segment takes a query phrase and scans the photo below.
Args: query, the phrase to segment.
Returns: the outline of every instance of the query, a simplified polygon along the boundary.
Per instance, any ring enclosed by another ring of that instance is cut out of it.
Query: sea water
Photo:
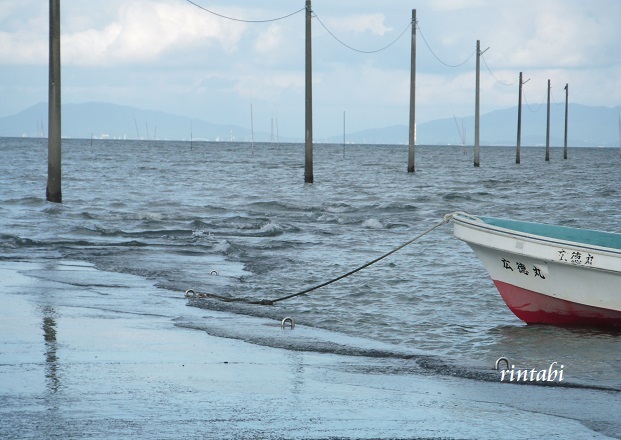
[[[3,139],[0,144],[0,260],[32,262],[68,260],[87,263],[104,272],[133,274],[153,282],[158,288],[151,293],[127,291],[137,309],[150,307],[158,296],[178,297],[186,307],[209,309],[239,317],[244,324],[231,326],[229,321],[191,319],[179,315],[177,325],[214,335],[288,349],[386,358],[389,368],[400,369],[400,359],[416,358],[423,372],[461,376],[481,380],[500,380],[489,373],[498,357],[505,357],[518,368],[544,370],[554,362],[563,366],[564,385],[621,390],[621,332],[613,329],[571,328],[524,324],[508,310],[483,267],[467,245],[453,237],[451,224],[437,228],[396,253],[355,274],[323,288],[268,306],[208,298],[184,298],[187,289],[233,298],[256,300],[281,298],[340,276],[390,251],[442,221],[444,215],[456,211],[621,233],[621,159],[618,149],[572,148],[566,161],[561,148],[553,148],[549,162],[542,147],[522,148],[521,164],[516,164],[514,147],[481,147],[480,167],[474,167],[472,148],[427,146],[416,148],[416,173],[407,173],[407,146],[361,145],[314,145],[314,184],[304,184],[304,145],[294,144],[267,144],[107,140],[63,140],[62,205],[45,201],[47,173],[47,139]],[[260,330],[265,317],[278,322],[287,316],[306,329],[303,337],[288,339],[266,337]],[[62,282],[89,284],[87,279]]]

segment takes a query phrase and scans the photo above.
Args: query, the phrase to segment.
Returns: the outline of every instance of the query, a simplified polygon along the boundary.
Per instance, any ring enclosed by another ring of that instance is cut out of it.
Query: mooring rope
[[[186,291],[185,296],[189,298],[195,297],[204,298],[208,297],[218,299],[227,302],[245,302],[251,304],[269,305],[305,294],[306,294],[331,284],[356,273],[384,259],[416,241],[441,226],[449,222],[455,213],[451,213],[444,216],[440,222],[406,242],[377,258],[342,275],[330,280],[317,285],[292,294],[271,300],[267,299],[259,300],[250,300],[246,298],[237,298],[225,297],[220,295],[204,293],[198,293],[191,289]]]

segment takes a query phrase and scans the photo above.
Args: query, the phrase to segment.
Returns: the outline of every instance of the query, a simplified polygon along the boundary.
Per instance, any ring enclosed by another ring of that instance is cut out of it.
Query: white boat
[[[463,213],[456,213],[451,216],[454,223],[454,235],[470,245],[484,265],[506,304],[517,317],[529,324],[541,323],[559,325],[621,326],[621,234],[527,222],[476,216]]]

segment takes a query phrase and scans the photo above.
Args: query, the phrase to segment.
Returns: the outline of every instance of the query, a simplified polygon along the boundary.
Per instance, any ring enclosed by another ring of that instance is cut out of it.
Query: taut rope
[[[187,290],[185,294],[186,297],[199,297],[203,298],[208,297],[215,298],[227,302],[245,302],[251,304],[272,305],[277,302],[293,298],[313,291],[326,286],[356,273],[384,259],[416,241],[441,226],[450,221],[453,217],[453,213],[444,216],[440,222],[408,241],[379,257],[361,266],[335,278],[304,290],[282,297],[270,300],[268,299],[258,300],[250,300],[243,298],[232,298],[214,294],[202,293],[198,293],[191,289]]]

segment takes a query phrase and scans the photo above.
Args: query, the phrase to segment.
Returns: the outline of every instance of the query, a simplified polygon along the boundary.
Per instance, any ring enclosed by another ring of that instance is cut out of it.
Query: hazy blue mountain
[[[619,118],[621,107],[594,107],[570,103],[568,115],[568,146],[619,146]],[[461,145],[460,129],[465,128],[467,145],[474,145],[474,115],[464,118],[448,118],[417,124],[416,145]],[[480,145],[516,145],[517,139],[517,107],[493,111],[480,116]],[[521,145],[526,146],[546,145],[547,110],[545,104],[522,106],[522,122]],[[373,143],[408,144],[409,128],[405,124],[381,129],[369,129],[346,135],[346,141],[353,143]],[[551,105],[550,128],[550,145],[555,146],[564,146],[565,114],[565,103]],[[329,138],[331,142],[342,143],[342,135]]]
[[[191,136],[196,140],[227,141],[232,138],[239,141],[251,141],[251,129],[232,125],[219,125],[198,119],[193,119],[164,112],[139,109],[134,107],[95,102],[78,104],[63,104],[62,109],[62,137],[81,138],[99,137],[137,139],[164,139],[189,140]],[[47,103],[40,103],[11,116],[0,118],[0,136],[47,136]],[[255,133],[255,140],[268,140],[269,135],[264,133]]]
[[[250,128],[230,125],[219,125],[198,119],[193,119],[163,112],[138,109],[133,107],[101,103],[63,104],[62,123],[62,133],[64,137],[84,138],[96,137],[188,140],[191,134],[194,139],[251,141]],[[619,117],[621,107],[595,107],[576,104],[569,104],[568,146],[619,146]],[[450,118],[434,120],[417,125],[417,145],[458,145],[462,143],[459,130],[463,127],[466,133],[466,144],[474,145],[474,116],[463,118]],[[480,118],[480,145],[515,145],[517,137],[517,107],[483,113]],[[47,103],[40,103],[14,115],[0,118],[0,136],[47,136]],[[546,145],[546,104],[522,106],[522,146]],[[408,128],[406,124],[382,128],[370,128],[362,131],[346,134],[347,143],[408,144]],[[564,103],[551,105],[551,125],[550,142],[552,146],[562,146],[564,141],[564,128],[565,108]],[[271,133],[255,132],[254,137],[257,142],[270,141]],[[315,140],[341,144],[344,137],[340,134],[324,139]],[[280,139],[286,141],[303,142],[303,134],[297,139]]]

